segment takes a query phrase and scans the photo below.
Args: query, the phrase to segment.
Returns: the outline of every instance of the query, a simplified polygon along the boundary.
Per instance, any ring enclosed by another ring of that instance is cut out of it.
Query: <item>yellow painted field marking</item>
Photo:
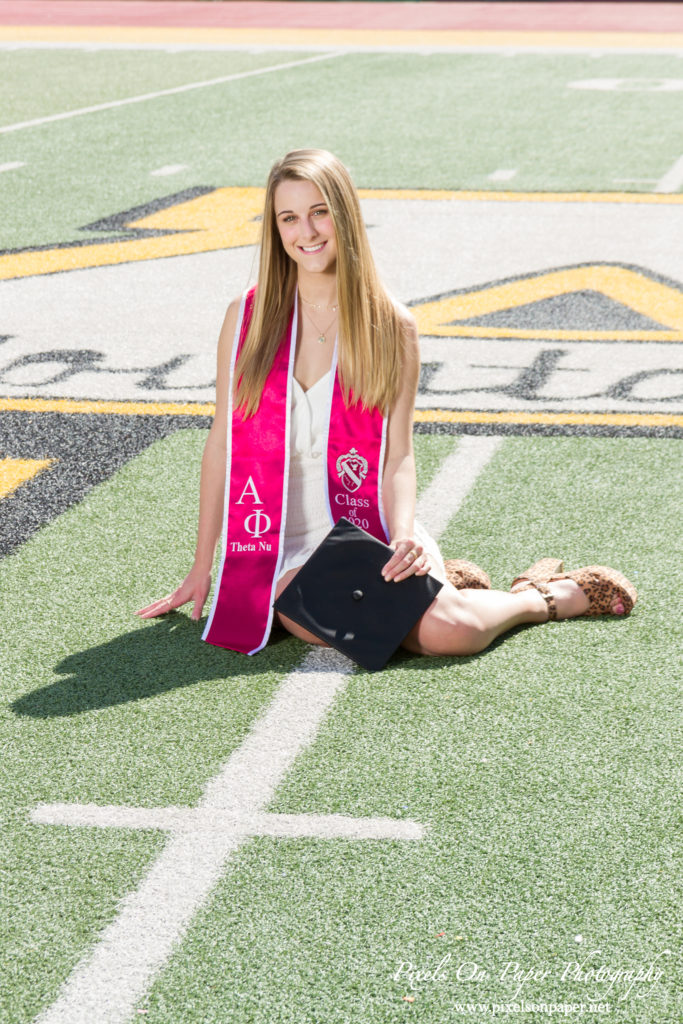
[[[672,427],[683,427],[683,415],[660,413],[609,413],[535,412],[517,411],[487,412],[475,410],[417,409],[414,414],[414,423],[529,423],[542,423],[564,425],[586,424],[616,426]],[[179,403],[27,398],[0,398],[0,411],[53,412],[77,414],[154,415],[213,416],[216,406],[212,403]]]
[[[135,238],[114,242],[99,242],[94,238],[91,244],[24,251],[0,255],[0,280],[4,280],[95,267],[226,249],[257,244],[265,189],[258,187],[224,187],[129,222],[127,228],[164,230],[170,233],[161,237]],[[683,203],[683,194],[593,193],[533,193],[396,189],[363,190],[359,192],[362,199],[397,200],[522,202],[588,202],[678,204]]]
[[[628,426],[661,427],[683,427],[683,415],[656,413],[574,413],[528,412],[524,411],[488,412],[473,410],[421,410],[415,410],[414,421],[428,423],[533,424]]]
[[[22,485],[49,467],[56,460],[50,459],[41,460],[33,459],[24,460],[20,459],[4,458],[0,460],[0,499],[4,498],[16,490]]]
[[[412,307],[421,334],[436,336],[584,340],[624,340],[683,341],[683,292],[643,274],[624,267],[597,264],[547,272],[501,284],[488,286]],[[662,330],[617,330],[537,329],[506,327],[491,327],[456,323],[465,320],[488,314],[509,311],[514,324],[514,309],[544,300],[587,290],[597,292],[662,325]]]
[[[101,400],[50,399],[35,398],[0,398],[0,411],[39,412],[54,412],[72,414],[160,415],[214,416],[215,405],[211,403],[190,403],[117,401]]]
[[[139,26],[35,25],[8,25],[0,27],[0,40],[13,41],[147,43],[230,46],[262,46],[326,48],[437,48],[526,47],[558,49],[673,49],[683,46],[683,33],[577,31],[573,32],[533,31],[399,30],[276,28],[210,28]]]
[[[131,228],[167,230],[168,235],[109,242],[94,242],[90,245],[11,253],[0,256],[0,280],[189,254],[252,245],[258,241],[260,224],[254,219],[262,213],[263,189],[249,188],[225,188],[187,200],[176,206],[161,210],[131,222],[126,226]]]
[[[592,192],[538,192],[471,190],[385,189],[358,189],[359,197],[366,199],[378,199],[401,200],[409,199],[512,202],[552,202],[654,204],[683,204],[683,194],[658,193]]]

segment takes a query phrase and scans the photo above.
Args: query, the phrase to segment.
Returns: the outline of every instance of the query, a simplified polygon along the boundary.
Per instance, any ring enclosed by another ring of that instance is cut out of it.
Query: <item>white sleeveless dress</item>
[[[329,400],[330,370],[306,392],[293,377],[290,438],[290,458],[284,550],[280,576],[291,569],[299,567],[305,562],[331,529],[325,494],[326,483],[325,444]],[[446,579],[444,563],[436,542],[416,522],[415,538],[429,554],[432,574],[444,583]]]

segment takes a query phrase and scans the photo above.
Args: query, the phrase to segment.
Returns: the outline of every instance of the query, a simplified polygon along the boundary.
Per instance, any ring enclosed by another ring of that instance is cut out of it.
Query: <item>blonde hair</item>
[[[337,247],[338,343],[338,365],[346,404],[360,402],[367,408],[390,409],[398,394],[405,341],[405,321],[397,305],[383,286],[374,263],[356,191],[348,171],[338,158],[324,150],[303,149],[290,152],[272,167],[267,184],[262,225],[258,284],[252,318],[236,367],[236,404],[248,416],[257,410],[265,383],[291,312],[297,284],[297,266],[282,247],[276,220],[274,201],[275,188],[284,180],[309,180],[318,187],[328,208],[335,228]]]

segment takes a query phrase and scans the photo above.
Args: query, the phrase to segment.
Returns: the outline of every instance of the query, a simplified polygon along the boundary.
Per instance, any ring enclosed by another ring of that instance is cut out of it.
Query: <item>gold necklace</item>
[[[338,308],[338,303],[331,305],[326,305],[314,303],[307,300],[303,297],[303,295],[299,292],[300,297],[305,304],[313,308],[318,310],[325,309],[330,309],[336,312]]]
[[[308,311],[304,310],[306,315],[315,328],[319,333],[317,340],[319,344],[324,344],[326,341],[326,334],[336,319],[336,312],[330,322],[323,331],[315,322]]]

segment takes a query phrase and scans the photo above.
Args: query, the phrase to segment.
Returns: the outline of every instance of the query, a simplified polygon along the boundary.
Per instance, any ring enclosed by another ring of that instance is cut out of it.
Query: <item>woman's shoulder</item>
[[[235,318],[239,315],[239,311],[245,299],[245,293],[234,298],[229,302],[226,313],[226,318],[229,317]]]
[[[415,318],[411,311],[406,305],[402,303],[393,296],[388,295],[392,307],[400,325],[408,336],[417,336],[417,326]]]
[[[224,326],[230,325],[234,328],[237,321],[244,296],[239,296],[232,299],[228,304],[224,319]]]
[[[246,290],[241,294],[234,298],[229,302],[225,316],[225,325],[230,325],[235,328],[241,311],[243,307],[249,312],[253,306],[256,289],[256,285]]]
[[[242,306],[245,301],[246,293],[234,298],[229,303],[225,315],[219,338],[218,348],[220,358],[224,358],[230,354],[236,332]]]
[[[236,316],[238,315],[242,305],[253,304],[257,287],[255,285],[243,291],[240,295],[233,298],[228,304],[226,316],[229,314]]]
[[[408,307],[394,299],[392,299],[396,315],[405,339],[406,343],[409,348],[417,348],[419,341],[419,336],[417,324],[415,317]]]

